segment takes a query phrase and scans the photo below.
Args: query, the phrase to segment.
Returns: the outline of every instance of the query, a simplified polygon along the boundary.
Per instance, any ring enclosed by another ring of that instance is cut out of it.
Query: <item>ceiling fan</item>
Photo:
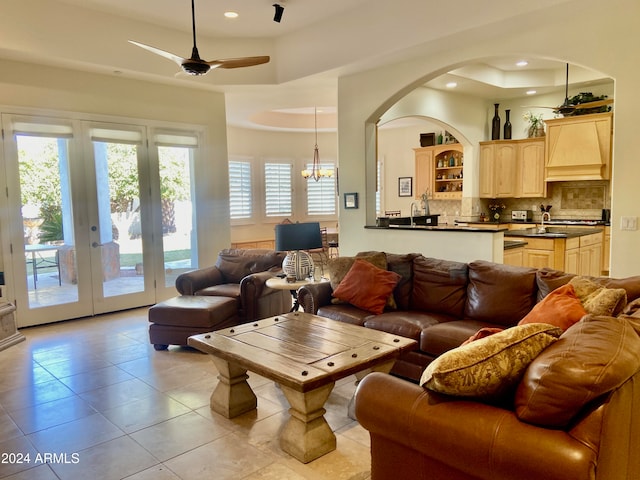
[[[564,116],[569,116],[577,114],[579,110],[589,110],[589,112],[582,112],[585,113],[591,113],[599,111],[599,109],[608,105],[613,104],[614,100],[606,98],[606,94],[600,97],[595,97],[590,93],[581,93],[575,96],[570,100],[568,96],[569,65],[567,62],[566,67],[565,99],[562,105],[556,107],[538,106],[531,106],[535,108],[551,108],[557,114],[561,114]],[[594,101],[579,101],[590,98],[594,98]]]
[[[196,76],[203,75],[215,68],[222,68],[226,69],[246,67],[267,63],[271,60],[269,56],[264,56],[244,57],[206,61],[200,58],[196,44],[195,11],[194,0],[191,0],[192,12],[192,21],[193,43],[192,53],[190,58],[183,58],[168,52],[135,41],[129,40],[130,43],[173,61],[179,65],[186,73]]]

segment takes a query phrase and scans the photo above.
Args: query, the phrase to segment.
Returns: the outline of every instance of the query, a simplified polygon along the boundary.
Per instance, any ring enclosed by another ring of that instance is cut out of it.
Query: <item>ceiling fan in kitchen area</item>
[[[191,0],[192,12],[192,23],[193,45],[191,56],[190,58],[184,58],[154,47],[131,40],[128,41],[137,46],[175,62],[188,74],[196,76],[204,75],[212,69],[219,68],[228,69],[254,66],[270,62],[270,56],[262,56],[244,57],[207,61],[200,58],[196,43],[195,11],[194,0]]]
[[[555,114],[561,114],[566,117],[567,116],[577,115],[591,113],[599,113],[611,110],[608,106],[614,103],[614,99],[608,99],[606,95],[595,97],[589,92],[582,92],[570,99],[568,96],[569,66],[567,62],[566,67],[565,99],[562,105],[556,107],[540,106],[529,106],[533,108],[548,108],[553,110]]]

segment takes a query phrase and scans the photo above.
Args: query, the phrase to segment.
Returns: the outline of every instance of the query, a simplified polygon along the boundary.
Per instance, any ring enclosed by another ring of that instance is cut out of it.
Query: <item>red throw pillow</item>
[[[333,296],[360,308],[375,314],[379,314],[383,313],[387,299],[401,278],[397,273],[381,269],[364,260],[356,259],[348,272],[338,286],[333,292]]]
[[[492,335],[500,332],[504,330],[503,328],[489,327],[484,327],[479,330],[473,335],[471,336],[461,344],[461,346],[472,342]]]
[[[587,313],[580,300],[576,295],[574,288],[571,284],[565,284],[551,292],[530,311],[518,324],[519,325],[530,323],[544,323],[553,325],[565,330],[580,320]]]

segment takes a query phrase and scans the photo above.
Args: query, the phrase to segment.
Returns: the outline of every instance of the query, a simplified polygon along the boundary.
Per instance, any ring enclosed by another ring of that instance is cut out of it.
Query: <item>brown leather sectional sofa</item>
[[[417,382],[425,368],[434,358],[459,345],[483,327],[505,328],[516,325],[544,296],[557,287],[569,282],[574,275],[554,270],[517,267],[484,261],[466,263],[430,258],[417,254],[400,254],[386,253],[387,269],[400,274],[402,278],[393,292],[397,309],[374,315],[349,304],[332,304],[332,289],[329,282],[310,284],[299,289],[298,298],[305,311],[340,321],[361,325],[414,339],[418,342],[418,349],[406,354],[397,361],[392,373]],[[626,288],[628,302],[640,297],[640,276],[623,279],[597,278],[592,279],[608,288]],[[357,256],[369,256],[378,252],[361,252]]]

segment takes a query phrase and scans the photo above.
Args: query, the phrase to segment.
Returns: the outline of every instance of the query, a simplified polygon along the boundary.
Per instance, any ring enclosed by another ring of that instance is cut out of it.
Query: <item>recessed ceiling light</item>
[[[516,66],[521,67],[527,66],[528,64],[528,62],[524,60],[523,60],[516,62]]]
[[[446,88],[455,88],[457,87],[457,83],[455,82],[449,82],[447,83],[446,84]]]
[[[527,92],[526,90],[526,95],[533,95],[537,93],[537,91],[535,90],[528,90]]]
[[[233,11],[228,11],[224,13],[224,16],[227,18],[236,18],[240,15],[237,12]]]

